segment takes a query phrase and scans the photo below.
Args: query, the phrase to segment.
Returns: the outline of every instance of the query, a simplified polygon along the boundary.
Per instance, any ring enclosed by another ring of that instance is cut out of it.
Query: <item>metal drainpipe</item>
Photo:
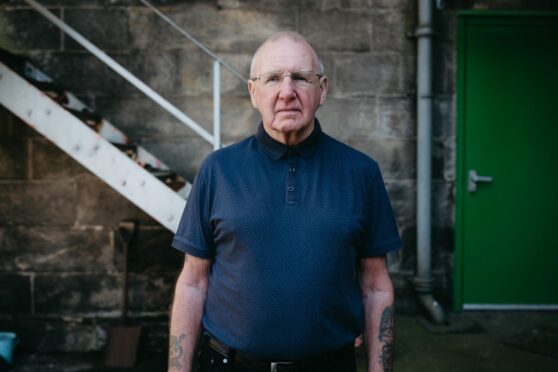
[[[429,313],[433,322],[437,324],[445,324],[445,315],[441,305],[432,297],[431,252],[431,150],[432,104],[432,43],[433,29],[432,25],[433,9],[432,0],[418,0],[418,25],[415,34],[418,39],[417,74],[417,197],[417,274],[413,281],[421,303]]]

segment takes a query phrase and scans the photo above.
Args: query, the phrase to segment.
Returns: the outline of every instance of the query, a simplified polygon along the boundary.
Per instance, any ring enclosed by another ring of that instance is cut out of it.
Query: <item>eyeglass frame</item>
[[[282,80],[280,82],[281,84],[286,76],[290,76],[292,81],[292,75],[298,73],[312,73],[312,77],[317,76],[318,80],[325,76],[325,74],[316,73],[313,71],[291,71],[293,72],[284,73],[280,75]],[[266,72],[254,77],[250,77],[249,80],[255,81],[259,80],[266,87],[265,83],[261,80],[262,76],[270,74],[274,74],[275,72],[271,71],[273,72]],[[313,81],[313,77],[312,80],[304,81],[311,84]]]

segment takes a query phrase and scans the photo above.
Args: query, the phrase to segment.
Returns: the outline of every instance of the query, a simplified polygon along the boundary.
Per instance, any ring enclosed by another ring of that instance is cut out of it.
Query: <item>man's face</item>
[[[267,131],[286,133],[293,132],[301,132],[312,127],[316,111],[320,105],[324,103],[327,91],[327,78],[313,75],[309,84],[302,84],[295,82],[291,76],[284,76],[281,81],[267,85],[263,79],[249,80],[248,86],[253,106],[260,112],[264,126]],[[256,60],[252,77],[256,77],[270,73],[288,74],[301,71],[318,73],[318,68],[314,56],[314,52],[308,44],[285,38],[269,42],[262,47]]]

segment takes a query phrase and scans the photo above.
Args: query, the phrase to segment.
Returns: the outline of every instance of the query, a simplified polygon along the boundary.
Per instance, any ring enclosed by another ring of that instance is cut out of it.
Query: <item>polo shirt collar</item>
[[[284,156],[290,150],[294,150],[301,156],[305,158],[314,153],[317,148],[322,137],[322,131],[318,120],[315,119],[314,129],[308,137],[301,142],[293,146],[289,146],[277,141],[270,136],[265,130],[261,121],[255,136],[261,148],[268,156],[274,160],[277,160]]]

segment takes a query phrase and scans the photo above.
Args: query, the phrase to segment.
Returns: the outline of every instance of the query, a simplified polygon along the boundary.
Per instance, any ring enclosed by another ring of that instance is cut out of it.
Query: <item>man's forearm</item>
[[[189,272],[183,272],[178,279],[176,286],[174,299],[171,312],[171,316],[169,340],[169,349],[168,372],[190,372],[192,367],[192,361],[201,329],[201,323],[207,290],[207,283],[204,281],[200,282],[192,281]]]
[[[388,293],[375,292],[370,294],[363,300],[369,304],[365,305],[366,321],[366,340],[369,365],[369,371],[392,371],[393,367],[393,354],[395,335],[393,301],[393,296]]]
[[[176,286],[175,297],[172,308],[169,341],[169,350],[168,371],[174,371],[190,372],[194,353],[201,329],[201,322],[206,293],[199,289],[182,284],[179,281]]]
[[[381,260],[377,259],[372,259],[362,262],[360,280],[362,292],[362,297],[365,316],[365,340],[369,365],[368,372],[384,372],[393,370],[393,357],[395,337],[394,316],[394,292],[392,283],[385,263],[385,259]]]

